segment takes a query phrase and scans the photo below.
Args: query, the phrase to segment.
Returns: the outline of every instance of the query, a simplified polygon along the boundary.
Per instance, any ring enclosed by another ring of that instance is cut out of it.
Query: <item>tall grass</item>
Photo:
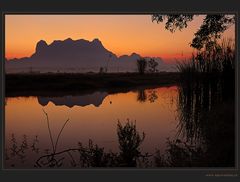
[[[179,124],[178,122],[178,138],[185,139],[187,143],[195,146],[189,155],[188,151],[189,151],[188,147],[183,148],[178,142],[169,142],[170,149],[174,148],[174,150],[169,150],[168,153],[171,159],[169,163],[172,166],[178,165],[179,166],[233,166],[234,164],[234,103],[235,105],[234,93],[235,81],[234,77],[235,45],[231,40],[222,40],[220,44],[213,45],[210,49],[204,49],[192,55],[192,59],[178,64],[178,70],[181,75],[181,81],[178,88],[178,98],[177,103]],[[192,162],[191,157],[195,157],[193,163]],[[199,146],[203,149],[199,150],[198,146]],[[182,163],[184,158],[186,163]]]
[[[213,44],[211,48],[206,48],[202,50],[192,54],[192,58],[189,60],[185,60],[177,63],[177,70],[184,75],[188,74],[203,73],[214,73],[233,72],[234,70],[235,50],[235,46],[234,42],[230,39],[224,39],[219,43]]]

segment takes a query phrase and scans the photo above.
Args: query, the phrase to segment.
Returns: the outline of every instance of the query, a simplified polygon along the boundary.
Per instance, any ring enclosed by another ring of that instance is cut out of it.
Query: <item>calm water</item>
[[[66,120],[69,119],[62,132],[58,142],[56,152],[70,148],[74,148],[79,141],[85,145],[87,145],[90,138],[96,144],[102,147],[107,151],[118,152],[117,122],[120,121],[123,125],[128,120],[136,122],[138,132],[145,132],[146,136],[144,141],[140,147],[142,152],[154,153],[156,149],[163,151],[166,149],[166,138],[172,139],[176,138],[177,132],[177,126],[179,122],[177,118],[177,107],[178,89],[175,85],[170,87],[161,87],[153,89],[145,89],[123,93],[111,94],[99,91],[83,95],[58,97],[16,97],[6,98],[5,133],[7,154],[6,167],[32,168],[34,163],[38,157],[52,150],[49,132],[50,128],[54,144],[58,135]],[[24,147],[24,142],[28,143],[28,147],[32,149],[28,151],[26,155],[15,157],[12,151],[15,145]],[[45,112],[49,115],[49,129],[46,117]],[[33,145],[34,139],[37,146]],[[33,150],[38,147],[38,150]]]
[[[5,168],[63,167],[61,168],[82,167],[234,167],[235,155],[235,115],[234,88],[231,82],[218,79],[212,79],[206,80],[196,79],[182,81],[178,86],[162,87],[151,89],[137,89],[129,92],[112,94],[99,91],[79,95],[59,97],[16,97],[6,98],[5,141]],[[142,131],[146,136],[141,144]],[[128,120],[136,125],[127,125]],[[119,120],[123,127],[118,126]],[[139,135],[135,133],[136,129]]]

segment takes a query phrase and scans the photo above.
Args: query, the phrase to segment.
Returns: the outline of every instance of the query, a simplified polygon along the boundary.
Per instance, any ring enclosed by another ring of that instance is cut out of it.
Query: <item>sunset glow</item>
[[[26,57],[31,56],[35,51],[36,43],[40,40],[44,40],[49,44],[56,40],[64,40],[70,37],[74,40],[81,39],[85,39],[91,41],[95,38],[97,38],[101,41],[105,48],[113,52],[118,56],[127,54],[128,56],[134,52],[143,56],[160,57],[166,60],[182,59],[190,56],[193,50],[190,46],[190,43],[195,33],[200,26],[204,17],[204,16],[195,17],[194,21],[191,22],[186,29],[172,33],[166,30],[163,23],[157,24],[156,22],[152,22],[151,15],[5,15],[5,42],[6,46],[5,55],[6,59]],[[223,37],[228,38],[235,38],[235,27],[233,26],[225,32]]]
[[[30,15],[5,15],[5,37],[4,63],[5,93],[4,168],[9,169],[70,169],[94,168],[117,169],[123,168],[140,169],[173,169],[218,167],[216,168],[235,168],[236,131],[235,112],[236,100],[235,96],[236,80],[236,19],[235,15],[216,14],[202,15],[174,14],[164,15],[88,15],[84,14],[74,15]],[[158,23],[152,19],[162,21]]]

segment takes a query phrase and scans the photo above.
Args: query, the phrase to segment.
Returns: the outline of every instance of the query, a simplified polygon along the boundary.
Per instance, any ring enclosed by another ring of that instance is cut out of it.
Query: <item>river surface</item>
[[[234,167],[235,155],[235,104],[232,89],[221,81],[207,81],[209,80],[181,83],[177,86],[150,88],[138,88],[129,91],[114,93],[98,91],[75,95],[55,96],[47,97],[40,96],[18,97],[7,97],[5,101],[5,149],[4,154],[5,168],[29,168],[42,167],[46,168],[53,167],[69,168],[74,167],[109,167],[113,166],[138,167]],[[119,127],[118,122],[123,128]]]
[[[146,136],[140,148],[142,152],[154,153],[158,149],[163,152],[166,147],[166,139],[169,138],[173,139],[176,135],[177,131],[177,109],[176,104],[178,92],[177,86],[161,87],[153,89],[142,89],[123,93],[109,94],[106,92],[97,91],[92,93],[81,95],[57,97],[38,97],[34,96],[24,97],[16,97],[6,98],[5,115],[5,144],[9,154],[14,143],[18,146],[23,142],[33,143],[37,137],[38,143],[39,153],[35,155],[31,154],[31,160],[24,159],[24,166],[30,168],[32,160],[36,160],[41,152],[51,151],[52,147],[50,132],[54,143],[65,122],[69,119],[63,129],[59,138],[56,151],[60,151],[65,149],[72,148],[80,142],[84,145],[88,145],[89,139],[107,151],[119,152],[118,146],[117,125],[118,121],[124,125],[128,120],[135,123],[139,133],[145,132]],[[11,167],[11,160],[7,160],[6,165]]]

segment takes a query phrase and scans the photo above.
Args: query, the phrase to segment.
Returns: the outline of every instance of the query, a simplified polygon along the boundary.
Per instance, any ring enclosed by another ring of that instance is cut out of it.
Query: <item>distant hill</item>
[[[95,72],[99,72],[100,67],[107,68],[109,72],[132,72],[137,71],[136,61],[141,57],[139,54],[133,53],[130,55],[125,55],[118,57],[112,52],[106,49],[103,45],[100,40],[96,39],[90,41],[82,39],[77,40],[73,40],[69,38],[63,41],[59,40],[54,41],[48,45],[44,40],[40,40],[36,45],[35,53],[29,57],[26,57],[18,59],[6,60],[5,64],[6,72],[27,72],[31,71],[48,72],[88,72],[90,71]],[[159,68],[167,71],[169,66],[163,62],[160,58],[155,58],[159,64]],[[145,58],[148,60],[151,58]]]

